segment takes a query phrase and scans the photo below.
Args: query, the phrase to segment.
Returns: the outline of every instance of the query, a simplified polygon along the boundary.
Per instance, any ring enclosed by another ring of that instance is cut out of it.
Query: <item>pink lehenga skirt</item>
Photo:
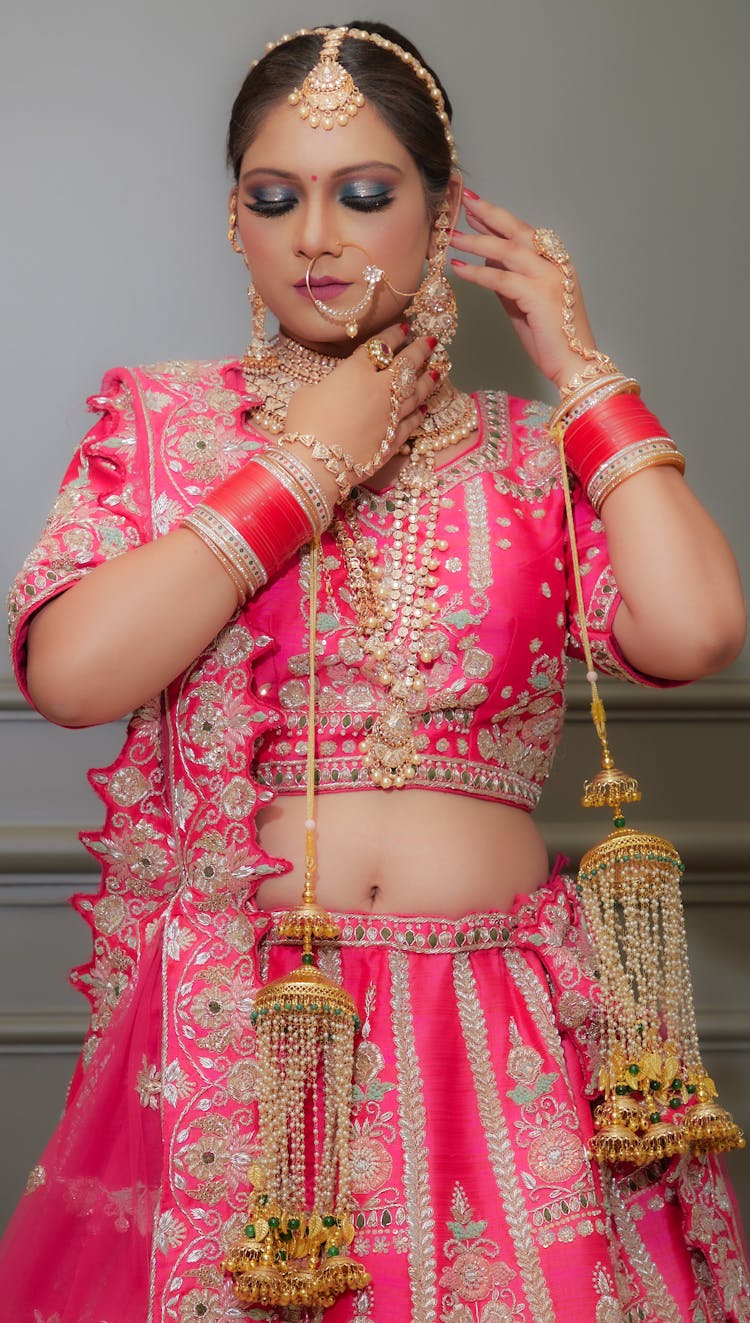
[[[597,1068],[596,976],[573,885],[559,876],[507,913],[473,914],[461,920],[342,915],[342,942],[320,962],[355,997],[363,1023],[355,1060],[353,1162],[357,1233],[352,1251],[373,1275],[371,1285],[325,1311],[328,1323],[636,1323],[709,1323],[750,1320],[750,1289],[730,1194],[714,1159],[681,1158],[613,1176],[592,1166],[586,1155]],[[0,1252],[0,1294],[4,1317],[16,1323],[232,1323],[245,1319],[304,1319],[299,1311],[276,1312],[239,1306],[220,1265],[246,1222],[247,1174],[257,1139],[254,1044],[250,1013],[258,983],[292,969],[299,952],[276,941],[275,917],[233,899],[220,910],[186,890],[176,897],[150,937],[138,979],[71,1096],[62,1122],[35,1172]]]

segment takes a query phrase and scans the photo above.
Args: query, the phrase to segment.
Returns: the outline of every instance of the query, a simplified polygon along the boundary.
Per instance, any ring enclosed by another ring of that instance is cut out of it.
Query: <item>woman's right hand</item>
[[[422,418],[420,407],[436,388],[440,375],[427,367],[437,341],[432,337],[421,337],[410,343],[408,325],[391,326],[372,338],[383,342],[394,351],[391,367],[385,370],[377,370],[368,356],[366,344],[360,346],[320,383],[301,387],[293,396],[287,412],[285,428],[287,433],[311,435],[328,447],[339,447],[358,465],[373,472],[385,465],[416,429]],[[402,362],[409,363],[416,373],[414,388],[408,395],[394,397],[394,373]],[[392,407],[397,411],[397,424],[390,443],[384,452],[382,443],[388,431]],[[309,463],[309,451],[304,459]]]

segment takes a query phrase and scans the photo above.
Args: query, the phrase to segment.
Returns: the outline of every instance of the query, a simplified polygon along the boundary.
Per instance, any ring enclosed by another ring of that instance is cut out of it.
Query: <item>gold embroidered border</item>
[[[566,1078],[566,1065],[561,1042],[555,1023],[551,1000],[525,958],[518,951],[508,951],[506,955],[506,966],[524,1001],[531,1017],[536,1025],[551,1056],[560,1069]]]
[[[400,1127],[404,1161],[404,1189],[409,1227],[409,1269],[411,1288],[413,1323],[433,1323],[437,1316],[436,1284],[437,1280],[434,1229],[434,1214],[430,1196],[426,1133],[426,1117],[422,1081],[416,1049],[408,975],[409,960],[403,953],[393,951],[390,956],[391,998],[397,1071]]]
[[[469,537],[469,578],[473,593],[486,593],[491,586],[493,578],[487,505],[482,477],[467,480],[465,484],[465,503]]]
[[[683,1323],[683,1315],[668,1290],[665,1282],[648,1252],[625,1205],[613,1174],[602,1167],[602,1189],[604,1206],[609,1216],[610,1224],[626,1255],[630,1265],[646,1294],[646,1298],[660,1323]],[[635,1311],[636,1301],[621,1301],[622,1309]]]
[[[474,1084],[480,1118],[483,1127],[489,1160],[505,1212],[507,1224],[524,1284],[526,1298],[535,1323],[555,1323],[555,1312],[529,1223],[528,1213],[518,1179],[512,1147],[498,1094],[498,1087],[489,1056],[486,1027],[468,957],[461,954],[454,959],[454,980],[459,1016]]]

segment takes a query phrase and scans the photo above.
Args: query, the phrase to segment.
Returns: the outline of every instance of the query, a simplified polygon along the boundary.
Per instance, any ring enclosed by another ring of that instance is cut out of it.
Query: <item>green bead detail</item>
[[[326,1252],[328,1257],[335,1257],[340,1255],[340,1251],[339,1247],[335,1246],[330,1246]]]
[[[658,1091],[661,1086],[661,1082],[658,1080],[653,1080],[653,1079],[649,1081],[649,1087],[652,1092]]]
[[[689,1095],[694,1095],[697,1090],[697,1086],[694,1084],[687,1084],[686,1090]]]
[[[324,1228],[330,1228],[336,1225],[336,1218],[331,1215],[327,1215],[322,1218]]]
[[[668,1105],[671,1109],[675,1110],[681,1106],[681,1100],[676,1097],[670,1099]]]
[[[300,1218],[289,1218],[288,1223],[290,1230],[295,1230],[299,1229],[300,1223]]]
[[[636,1076],[640,1073],[640,1068],[638,1064],[633,1063],[628,1066],[628,1071],[631,1075]]]
[[[616,1086],[615,1091],[616,1095],[621,1096],[627,1095],[631,1093],[631,1089],[629,1085],[625,1084],[621,1084]]]
[[[649,1121],[653,1124],[658,1124],[661,1120],[661,1116],[659,1112],[654,1112],[649,1115]]]
[[[244,1227],[245,1235],[250,1239],[254,1239],[256,1236],[256,1229],[254,1224],[249,1224]]]
[[[681,1091],[683,1086],[683,1082],[680,1078],[675,1078],[672,1082],[671,1089],[677,1091]]]
[[[313,953],[304,953],[302,956],[302,964],[308,966],[313,965],[314,961]]]
[[[268,1221],[270,1229],[277,1229],[280,1225],[280,1219],[277,1217],[269,1217]]]

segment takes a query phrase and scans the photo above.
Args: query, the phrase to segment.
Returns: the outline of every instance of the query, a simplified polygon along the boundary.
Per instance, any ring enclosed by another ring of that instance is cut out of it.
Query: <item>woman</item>
[[[593,340],[568,258],[555,238],[461,188],[444,92],[408,41],[379,24],[284,37],[251,71],[234,105],[227,146],[236,181],[230,197],[230,238],[251,271],[254,339],[244,361],[113,371],[91,406],[102,414],[72,464],[48,529],[17,583],[11,607],[19,676],[32,702],[54,722],[79,727],[134,713],[119,761],[92,777],[108,811],[104,830],[86,842],[105,867],[99,897],[77,902],[94,931],[94,959],[76,975],[92,1002],[92,1025],[63,1119],[8,1234],[0,1274],[7,1314],[51,1323],[282,1317],[284,1309],[237,1302],[224,1262],[243,1233],[249,1196],[265,1152],[256,1103],[265,1086],[251,1014],[260,987],[297,963],[279,936],[278,912],[298,903],[316,837],[320,903],[336,913],[342,940],[318,959],[360,1010],[351,1148],[356,1260],[366,1270],[329,1310],[331,1319],[403,1319],[748,1318],[750,1294],[722,1177],[714,1161],[687,1157],[612,1177],[586,1159],[597,1087],[594,967],[571,885],[553,875],[531,817],[560,732],[565,645],[581,654],[558,460],[542,408],[492,393],[469,399],[450,386],[446,348],[455,320],[443,271],[449,241],[456,275],[498,294],[533,361],[563,393],[560,417],[575,472],[574,515],[588,630],[597,667],[652,683],[692,680],[728,663],[742,644],[745,620],[734,562],[723,537],[683,482],[679,455]],[[315,829],[305,800],[310,617],[317,673]],[[264,342],[265,306],[280,321],[281,338]],[[469,232],[452,225],[462,201]],[[319,536],[319,565],[306,548]]]

